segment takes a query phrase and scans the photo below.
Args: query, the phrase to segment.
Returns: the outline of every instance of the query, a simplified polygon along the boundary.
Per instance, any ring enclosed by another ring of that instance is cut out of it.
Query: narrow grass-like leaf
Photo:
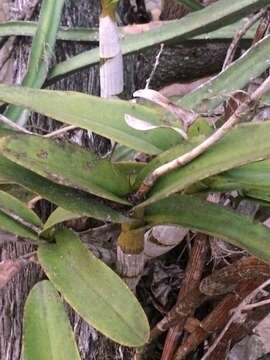
[[[99,200],[97,200],[86,193],[72,188],[56,184],[20,166],[1,156],[0,157],[0,170],[1,176],[7,180],[18,184],[59,206],[69,211],[104,221],[120,223],[125,222],[132,222],[132,220],[121,213],[104,204]]]
[[[11,36],[24,36],[31,37],[35,36],[38,27],[38,23],[31,21],[7,21],[9,22],[4,22],[0,24],[0,37]],[[69,41],[84,42],[98,42],[98,30],[90,28],[81,28],[59,27],[59,31],[57,33],[57,40]]]
[[[186,108],[195,109],[205,111],[210,111],[220,104],[226,99],[235,91],[241,89],[251,81],[261,75],[270,65],[269,53],[270,51],[270,35],[269,35],[260,41],[226,69],[197,89],[177,101],[177,104]]]
[[[270,263],[270,230],[262,224],[254,222],[246,217],[217,205],[206,202],[194,196],[180,195],[175,195],[151,205],[145,209],[145,220],[151,224],[173,224],[185,227],[223,239],[233,244],[246,250],[252,254],[265,261]]]
[[[174,130],[168,129],[157,129],[150,132],[143,132],[130,128],[125,121],[125,113],[140,119],[145,120],[154,125],[163,125],[164,122],[173,126],[177,126],[175,121],[169,122],[170,115],[159,109],[155,108],[148,108],[142,105],[135,104],[130,102],[116,99],[110,100],[74,92],[70,92],[46,90],[34,90],[28,88],[0,85],[0,99],[6,102],[27,108],[66,123],[80,127],[97,133],[136,150],[151,154],[156,154],[175,145],[181,141],[180,137]]]
[[[27,73],[24,78],[22,84],[24,86],[35,88],[41,88],[47,76],[51,58],[52,58],[53,54],[56,37],[65,0],[43,0],[40,15],[38,27],[33,40]],[[20,123],[23,126],[27,119],[24,115],[23,109],[10,105],[5,113],[8,118]]]
[[[56,234],[56,244],[40,245],[38,252],[39,260],[44,270],[49,278],[64,297],[67,302],[76,310],[83,319],[107,336],[117,342],[129,346],[140,346],[147,342],[149,334],[149,326],[145,315],[141,307],[135,297],[122,280],[108,267],[87,250],[76,235],[69,230],[65,229]]]
[[[142,50],[161,43],[172,41],[176,43],[219,28],[220,26],[224,26],[232,23],[268,4],[269,0],[220,0],[202,10],[192,13],[179,20],[173,21],[162,26],[162,28],[156,28],[141,34],[134,39],[134,36],[129,36],[122,44],[122,48],[123,54],[131,53]],[[94,49],[80,54],[57,65],[51,70],[49,76],[50,82],[55,81],[63,76],[99,62],[99,49]]]
[[[5,137],[0,140],[0,146],[2,154],[9,159],[46,178],[59,184],[74,187],[91,193],[97,196],[121,203],[128,204],[128,201],[119,197],[130,193],[129,181],[128,176],[123,175],[109,160],[100,159],[92,152],[76,145],[65,142],[58,143],[54,140],[32,135],[21,134],[17,134],[9,137]]]
[[[149,195],[149,198],[138,206],[145,206],[172,194],[178,192],[199,181],[214,175],[239,166],[260,160],[270,158],[270,145],[269,141],[270,127],[270,121],[265,122],[250,123],[237,126],[228,134],[216,144],[199,157],[195,159],[190,163],[183,167],[177,170],[172,172],[158,180]],[[168,151],[168,157],[171,156],[170,151]],[[174,148],[171,152],[175,153]],[[165,157],[164,155],[163,162]]]
[[[67,41],[82,42],[92,42],[97,43],[99,39],[98,29],[94,28],[90,28],[76,27],[72,28],[68,27],[59,27],[59,31],[57,33],[57,40]],[[13,36],[20,36],[33,37],[35,34],[37,29],[38,23],[31,21],[8,21],[0,24],[0,37]],[[213,40],[220,41],[231,40],[236,32],[242,25],[238,22],[221,28],[211,32],[196,36],[194,39],[198,41]],[[251,40],[254,38],[256,27],[254,27],[245,34],[244,33],[243,39]],[[129,41],[134,40],[136,35],[127,35],[125,41]],[[121,28],[120,26],[120,31],[124,31]]]
[[[30,360],[36,359],[40,360],[80,360],[80,356],[74,338],[67,314],[65,312],[64,305],[56,290],[50,282],[46,280],[38,283],[33,287],[27,299],[24,310],[23,343],[23,360]]]

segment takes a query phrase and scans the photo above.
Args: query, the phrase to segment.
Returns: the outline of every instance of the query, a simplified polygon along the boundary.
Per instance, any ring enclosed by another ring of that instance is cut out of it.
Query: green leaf
[[[67,229],[56,233],[56,244],[40,245],[38,252],[39,260],[44,270],[57,289],[61,292],[65,299],[78,313],[82,318],[106,336],[119,343],[128,346],[141,346],[148,341],[149,333],[149,326],[145,315],[141,307],[135,297],[122,280],[108,267],[87,250],[76,235]]]
[[[6,102],[27,108],[71,125],[74,125],[94,132],[139,151],[151,154],[156,154],[175,145],[181,141],[180,136],[174,130],[168,129],[157,129],[150,132],[143,132],[130,128],[125,121],[125,114],[144,120],[154,125],[161,125],[169,120],[167,115],[163,110],[155,108],[148,108],[144,106],[117,99],[105,99],[80,93],[59,91],[37,90],[4,85],[0,85],[0,99]]]
[[[104,204],[99,200],[97,200],[84,192],[54,183],[20,166],[1,156],[0,157],[0,170],[1,176],[5,177],[8,181],[14,182],[39,195],[43,198],[48,200],[57,205],[69,211],[104,221],[119,223],[126,222],[132,222],[132,220],[121,213]]]
[[[29,228],[25,226],[21,223],[20,222],[15,220],[15,215],[14,218],[8,215],[4,212],[0,210],[0,229],[3,231],[10,232],[8,233],[14,234],[20,237],[29,239],[34,240],[38,240],[38,236],[36,232],[33,231]]]
[[[28,223],[38,227],[43,225],[39,217],[22,202],[16,198],[9,194],[5,192],[0,190],[0,209],[4,212],[13,214]]]
[[[231,130],[231,132],[200,156],[188,164],[164,176],[158,180],[152,189],[147,200],[138,206],[145,206],[186,188],[193,184],[211,176],[242,165],[270,157],[270,144],[269,140],[270,130],[270,121],[249,123],[237,126]],[[173,149],[167,152],[166,157],[169,158],[177,151]],[[164,154],[161,160],[165,160]],[[183,149],[180,150],[182,154]]]
[[[173,21],[163,25],[162,28],[159,27],[140,34],[137,36],[131,35],[126,37],[122,44],[122,50],[123,54],[130,54],[156,45],[162,43],[170,42],[179,43],[182,41],[219,28],[232,23],[253,12],[267,5],[269,0],[220,0],[202,10],[191,13],[179,20]],[[81,53],[57,65],[50,71],[49,78],[49,82],[51,83],[68,74],[91,65],[99,63],[99,49],[95,49]]]
[[[21,186],[3,179],[3,183],[1,185],[1,179],[0,182],[0,189],[5,192],[11,195],[22,202],[27,205],[36,195],[36,194],[22,187]]]
[[[202,111],[211,111],[226,99],[235,91],[244,88],[251,80],[256,78],[262,74],[269,66],[270,38],[270,34],[249,49],[246,53],[233,63],[225,70],[221,72],[216,76],[200,87],[196,90],[188,94],[177,101],[177,104],[186,108],[195,109]]]
[[[259,161],[239,167],[210,178],[202,182],[212,190],[219,191],[229,191],[235,189],[240,189],[245,191],[251,189],[259,189],[262,191],[270,191],[270,160],[266,160],[262,161]]]
[[[93,153],[76,145],[65,142],[56,142],[55,140],[43,138],[44,137],[22,134],[15,134],[17,135],[1,138],[0,144],[1,151],[4,156],[18,164],[23,166],[30,170],[43,176],[54,182],[86,191],[100,197],[128,205],[128,201],[119,197],[130,193],[129,178],[122,173],[108,160],[100,159]]]
[[[57,40],[69,41],[84,42],[98,42],[98,29],[85,28],[79,27],[81,28],[60,27],[57,33]],[[37,30],[38,24],[32,21],[7,21],[9,22],[4,22],[0,24],[0,37],[11,36],[27,36],[31,37],[35,36]]]
[[[113,162],[130,161],[134,161],[134,158],[137,153],[137,152],[123,145],[117,144],[115,149],[112,155],[112,158],[111,158]]]
[[[94,28],[90,28],[76,27],[72,28],[68,27],[59,27],[59,30],[57,34],[57,40],[71,41],[80,42],[98,42],[99,38],[98,29]],[[2,22],[0,25],[0,37],[13,36],[33,37],[35,34],[37,29],[38,23],[33,21],[10,21],[6,22]],[[196,36],[195,39],[203,41],[211,39],[212,40],[222,41],[232,39],[235,33],[241,26],[240,21],[235,23],[221,28],[211,32]],[[254,26],[244,35],[242,39],[252,40],[254,37],[256,29],[256,26]],[[124,41],[131,41],[132,36],[134,40],[134,35],[126,36],[127,39]],[[121,32],[121,26],[120,29]]]
[[[33,287],[27,299],[24,310],[23,343],[23,360],[30,360],[36,359],[40,360],[80,360],[80,356],[78,351],[68,317],[65,311],[63,302],[53,286],[49,281],[45,280],[38,283]]]
[[[266,262],[270,262],[270,230],[262,224],[254,222],[246,217],[217,205],[204,201],[194,196],[182,195],[175,195],[151,205],[145,209],[145,220],[149,223],[154,225],[159,224],[173,224],[182,226],[223,239],[245,250]]]
[[[44,231],[46,231],[51,228],[58,224],[63,223],[63,222],[79,218],[81,217],[81,215],[73,213],[64,209],[60,207],[57,208],[57,209],[53,211],[49,217],[44,225],[43,230]]]
[[[187,6],[191,11],[195,11],[200,10],[204,8],[204,6],[200,4],[200,3],[196,1],[198,0],[176,0],[179,2]]]
[[[40,17],[38,27],[33,40],[27,72],[23,80],[22,85],[28,87],[37,88],[41,88],[47,76],[50,62],[53,56],[54,47],[59,24],[65,0],[43,0],[40,13]],[[15,107],[10,105],[4,114],[9,118],[17,122],[20,121],[20,125],[24,125],[27,119],[22,108]]]
[[[255,200],[265,206],[270,206],[270,191],[268,191],[257,189],[251,189],[249,190],[244,192],[244,194],[245,196]]]

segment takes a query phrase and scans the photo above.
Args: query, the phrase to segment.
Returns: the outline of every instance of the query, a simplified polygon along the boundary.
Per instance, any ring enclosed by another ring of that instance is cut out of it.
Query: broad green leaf
[[[39,261],[47,275],[66,300],[78,313],[82,318],[101,332],[108,337],[121,344],[128,346],[141,346],[148,341],[149,333],[149,326],[145,315],[140,305],[133,294],[121,279],[108,267],[87,250],[76,235],[69,230],[65,229],[56,234],[56,244],[40,245],[38,252]]]
[[[249,190],[244,192],[244,194],[245,196],[255,200],[265,206],[270,206],[270,191],[266,191],[258,189],[251,189]]]
[[[140,34],[135,37],[131,35],[126,37],[122,44],[122,48],[123,54],[127,54],[142,50],[156,45],[162,43],[170,42],[179,43],[185,40],[214,30],[226,25],[231,24],[241,18],[267,5],[269,0],[220,0],[202,10],[191,13],[181,19],[164,24],[161,28],[159,27]],[[82,53],[67,60],[57,65],[50,71],[49,78],[50,83],[68,74],[91,65],[99,63],[99,49],[94,49]]]
[[[1,156],[0,157],[0,170],[1,176],[5,177],[8,181],[14,182],[39,195],[43,198],[48,200],[57,205],[69,211],[104,221],[120,223],[125,222],[131,222],[132,220],[121,213],[104,204],[99,200],[97,200],[84,192],[54,183],[20,166]]]
[[[37,359],[40,360],[80,360],[80,356],[75,341],[68,317],[65,311],[63,302],[54,287],[49,281],[45,280],[38,283],[33,287],[28,297],[25,305],[24,314],[23,339],[23,360],[30,360]]]
[[[136,150],[151,154],[156,154],[171,147],[182,141],[180,137],[175,131],[168,129],[157,129],[150,132],[143,132],[130,128],[125,121],[125,113],[140,119],[146,120],[154,125],[160,125],[169,120],[167,114],[162,110],[155,108],[148,108],[144,106],[121,100],[113,99],[102,99],[98,97],[82,94],[82,93],[46,90],[35,90],[27,88],[21,88],[12,86],[0,85],[0,100],[20,106],[24,107],[68,124],[77,126],[99,134]],[[172,126],[176,125],[173,121]]]
[[[130,193],[129,178],[122,173],[108,160],[100,159],[92,152],[82,148],[77,145],[66,142],[58,142],[54,140],[32,135],[21,134],[17,134],[13,136],[2,138],[0,144],[1,151],[4,156],[18,164],[23,166],[30,170],[43,176],[54,182],[86,191],[100,197],[124,204],[129,204],[126,200],[119,197]]]
[[[244,190],[255,189],[259,189],[262,191],[270,191],[270,160],[266,160],[262,161],[259,161],[236,168],[208,179],[204,180],[204,184],[206,184],[211,190],[220,191],[229,191],[233,189],[240,189]]]
[[[114,163],[114,166],[124,175],[129,179],[130,191],[129,191],[130,193],[133,189],[133,186],[136,178],[145,166],[145,163],[130,161],[125,161],[127,162],[121,161],[123,162],[118,162]]]
[[[149,223],[154,225],[159,224],[173,224],[185,227],[223,239],[233,244],[246,250],[250,253],[263,260],[270,263],[270,230],[262,224],[254,222],[246,217],[217,205],[204,201],[194,196],[182,195],[175,195],[151,205],[145,209],[145,220]]]
[[[98,29],[85,28],[79,27],[81,28],[60,27],[57,33],[57,39],[66,41],[87,42],[98,42]],[[7,21],[9,22],[4,22],[0,24],[0,37],[11,36],[27,36],[31,37],[35,36],[37,30],[38,24],[32,21]]]
[[[270,130],[270,121],[265,122],[255,122],[236,126],[235,128],[215,145],[210,148],[203,154],[185,166],[178,169],[159,179],[152,189],[147,200],[138,206],[145,206],[186,188],[193,184],[211,176],[239,166],[260,160],[270,158],[270,144],[269,140]],[[175,155],[175,148],[171,150]],[[170,150],[167,155],[171,156]],[[164,155],[163,162],[165,157]]]
[[[22,86],[37,88],[41,88],[47,76],[49,67],[53,54],[56,37],[65,0],[43,0],[40,12],[40,16],[37,30],[33,39],[27,72],[22,82]],[[27,120],[27,117],[22,108],[11,105],[6,111],[5,114],[8,118],[20,123],[20,125],[24,125]]]
[[[39,217],[22,202],[16,198],[9,194],[5,192],[0,190],[0,208],[3,212],[10,213],[14,215],[28,223],[38,227],[42,226],[42,223]]]
[[[226,99],[235,91],[241,89],[251,81],[261,75],[270,65],[269,55],[270,49],[270,34],[264,38],[255,45],[237,60],[230,65],[227,69],[221,72],[196,90],[188,94],[180,99],[177,104],[186,108],[197,109],[201,111],[211,111]]]
[[[73,213],[64,209],[60,207],[59,207],[55,210],[54,210],[47,220],[45,224],[44,223],[43,231],[46,231],[56,225],[67,221],[82,217],[81,216],[81,215]]]
[[[37,233],[32,230],[28,227],[24,226],[21,222],[15,220],[15,217],[12,217],[8,215],[4,212],[0,210],[0,229],[9,233],[17,235],[17,236],[33,240],[38,240],[38,236]]]
[[[19,200],[25,204],[28,204],[36,195],[36,194],[26,189],[21,186],[11,182],[10,183],[3,179],[3,183],[1,185],[1,179],[0,182],[0,189],[5,192],[9,194]]]

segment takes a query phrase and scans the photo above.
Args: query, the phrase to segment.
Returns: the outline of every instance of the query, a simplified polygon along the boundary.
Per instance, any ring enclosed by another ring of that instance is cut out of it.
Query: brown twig
[[[154,76],[156,71],[159,64],[160,57],[163,51],[164,47],[164,43],[163,43],[160,45],[160,49],[156,56],[155,62],[152,70],[149,77],[146,81],[145,89],[148,89],[150,85],[150,83]]]
[[[248,312],[246,320],[243,322],[233,322],[227,331],[217,345],[213,352],[208,356],[207,360],[226,360],[228,351],[237,343],[246,336],[252,333],[253,329],[269,314],[269,305],[265,305]]]
[[[181,344],[176,353],[173,360],[183,360],[187,355],[193,351],[205,340],[213,333],[223,328],[226,324],[230,318],[231,310],[238,306],[248,295],[252,291],[259,285],[261,284],[263,280],[259,279],[254,280],[241,282],[238,287],[236,292],[228,294],[201,323],[189,337]]]
[[[270,8],[268,7],[266,12],[262,18],[256,31],[256,33],[253,40],[252,45],[254,45],[259,41],[265,36],[270,24]]]
[[[253,25],[262,17],[264,16],[267,11],[267,9],[263,9],[257,13],[256,14],[249,17],[247,19],[244,25],[238,30],[233,39],[228,49],[222,70],[226,69],[230,64],[233,60],[240,41],[241,39],[245,34],[251,27]]]
[[[270,75],[255,92],[251,94],[248,100],[240,104],[232,116],[213,134],[200,144],[194,148],[189,152],[163,165],[156,169],[149,175],[145,178],[140,187],[136,193],[133,197],[135,202],[140,202],[150,190],[157,180],[161,177],[187,164],[202,154],[219,141],[238,123],[246,116],[247,116],[254,107],[255,103],[268,91],[270,90]]]
[[[233,291],[241,280],[250,280],[261,276],[266,277],[270,277],[270,265],[261,261],[253,256],[245,257],[239,260],[234,263],[216,271],[202,280],[200,284],[200,291],[206,295],[211,296],[215,296],[224,294]]]
[[[222,331],[213,344],[208,350],[206,354],[203,356],[202,360],[206,360],[210,354],[211,354],[218,344],[233,322],[239,321],[243,316],[243,310],[247,310],[247,306],[266,286],[270,285],[270,279],[268,279],[257,287],[248,295],[246,295],[246,296],[233,312],[232,316]]]
[[[151,331],[150,338],[150,342],[160,335],[164,332],[168,330],[169,328],[178,324],[180,326],[184,326],[186,319],[192,314],[194,310],[204,302],[207,298],[207,296],[201,293],[198,288],[193,288],[195,289],[190,290],[187,295],[183,298],[182,302],[174,306],[172,310],[159,322],[155,326]]]
[[[208,241],[207,236],[203,234],[198,234],[195,239],[193,247],[190,256],[188,264],[186,268],[185,275],[178,297],[177,304],[180,304],[191,289],[198,288],[201,278],[206,258],[208,247],[207,245]],[[164,346],[161,360],[170,360],[174,353],[176,349],[178,340],[181,336],[183,329],[183,321],[181,323],[170,329],[169,329]]]

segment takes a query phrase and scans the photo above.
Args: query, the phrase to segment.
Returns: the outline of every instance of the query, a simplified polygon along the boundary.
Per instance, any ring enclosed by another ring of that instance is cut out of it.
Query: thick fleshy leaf
[[[245,196],[255,200],[263,205],[270,207],[270,190],[268,191],[257,189],[251,189],[244,192],[244,194]]]
[[[142,105],[135,104],[130,102],[116,99],[104,99],[80,93],[59,91],[37,90],[4,85],[0,85],[0,100],[27,108],[71,125],[74,125],[97,133],[136,150],[151,154],[156,154],[173,146],[180,142],[180,137],[174,130],[168,129],[157,129],[150,132],[143,132],[130,128],[125,121],[125,114],[144,120],[154,125],[172,124],[170,126],[177,126],[176,121],[168,122],[172,115],[167,114],[161,109],[148,108]]]
[[[162,43],[170,42],[179,43],[185,40],[214,30],[226,25],[230,24],[263,7],[269,3],[269,0],[220,0],[202,10],[194,12],[186,16],[179,20],[173,21],[153,29],[137,35],[126,36],[126,40],[122,42],[122,50],[123,54],[127,54],[142,50],[156,45]],[[99,62],[99,49],[94,49],[82,53],[56,65],[51,71],[49,75],[50,83],[66,75]]]
[[[262,191],[270,191],[270,160],[264,160],[245,165],[231,170],[205,180],[202,182],[206,185],[212,190],[219,191],[229,191],[235,189],[247,190],[252,189],[259,189]]]
[[[250,123],[237,126],[221,140],[199,157],[195,159],[190,163],[183,167],[177,170],[172,172],[158,180],[149,195],[149,198],[138,206],[145,206],[172,194],[178,192],[199,181],[214,175],[236,167],[263,159],[270,158],[270,145],[269,141],[270,127],[270,121],[262,123]],[[168,150],[168,159],[175,153],[175,148],[170,152]],[[163,156],[162,161],[165,161],[165,156]],[[180,150],[182,154],[183,149]]]
[[[39,260],[44,270],[49,278],[60,292],[68,303],[75,309],[82,318],[101,332],[115,341],[124,345],[131,346],[141,346],[148,340],[149,334],[149,326],[145,315],[141,307],[135,297],[122,280],[108,267],[87,250],[74,233],[66,229],[56,233],[56,243],[43,245],[39,247],[38,254]]]
[[[45,280],[38,283],[33,287],[27,299],[24,310],[23,343],[23,360],[30,360],[37,359],[42,360],[80,360],[80,356],[77,348],[68,317],[65,311],[63,302],[54,287],[49,281]]]
[[[140,172],[141,172],[145,165],[145,163],[138,162],[132,161],[123,161],[119,162],[115,162],[114,165],[122,174],[128,177],[129,181],[130,189],[130,193],[133,189],[134,190],[133,186],[136,178]]]
[[[269,35],[260,41],[226,69],[194,91],[181,98],[177,103],[177,104],[186,108],[195,109],[203,111],[210,111],[227,99],[235,91],[244,88],[249,82],[262,74],[270,65],[269,55],[270,49],[270,35]]]
[[[0,146],[2,154],[9,159],[22,166],[45,177],[54,182],[86,191],[98,196],[117,202],[128,204],[128,202],[120,197],[130,192],[128,177],[120,173],[114,165],[108,160],[100,159],[93,153],[76,145],[65,142],[58,142],[38,136],[22,134],[17,134],[13,136],[2,138],[0,141]]]
[[[68,211],[60,207],[57,208],[57,209],[53,211],[49,217],[44,225],[43,230],[44,231],[46,231],[56,225],[64,222],[70,220],[71,220],[82,217],[81,216],[81,215]]]
[[[42,226],[42,223],[39,217],[22,202],[16,198],[6,192],[0,190],[0,209],[4,212],[12,214],[20,219],[21,219],[27,223],[31,224],[38,227]]]
[[[43,198],[48,200],[57,205],[69,211],[104,221],[120,223],[125,222],[131,222],[132,220],[98,200],[97,200],[86,193],[75,189],[57,184],[50,181],[20,166],[1,156],[0,157],[0,173],[6,180],[14,182],[39,195]]]
[[[181,195],[175,195],[151,205],[145,209],[145,220],[151,224],[173,224],[185,227],[223,239],[233,244],[246,250],[252,254],[265,261],[270,263],[270,230],[265,226],[259,223],[254,222],[246,217],[217,205],[204,201],[195,196]]]
[[[0,229],[9,233],[14,234],[21,237],[33,240],[38,240],[38,236],[36,232],[27,227],[20,222],[16,221],[15,217],[12,217],[8,215],[0,210]]]

